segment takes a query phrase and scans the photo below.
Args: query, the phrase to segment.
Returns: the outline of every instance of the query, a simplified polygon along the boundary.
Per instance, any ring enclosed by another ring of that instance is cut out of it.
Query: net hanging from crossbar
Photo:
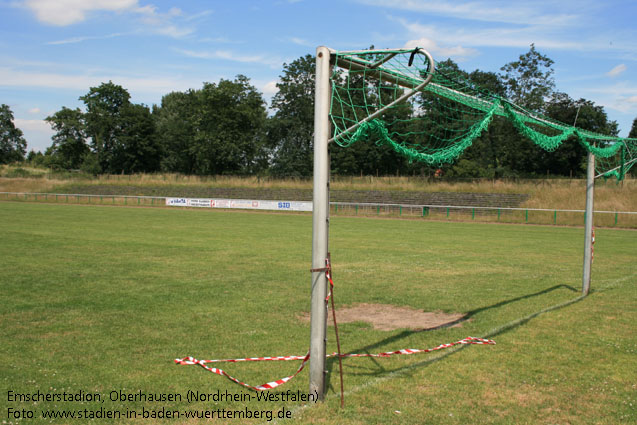
[[[518,132],[546,151],[552,152],[569,138],[576,138],[583,147],[596,156],[596,176],[613,177],[620,181],[637,161],[637,139],[629,139],[599,134],[559,122],[520,107],[502,97],[483,90],[444,63],[435,63],[428,53],[420,49],[399,49],[395,50],[369,50],[350,52],[332,51],[333,71],[331,77],[332,88],[330,114],[333,131],[333,141],[343,148],[363,140],[389,145],[397,152],[410,160],[437,166],[454,161],[486,131],[496,115],[511,122]]]

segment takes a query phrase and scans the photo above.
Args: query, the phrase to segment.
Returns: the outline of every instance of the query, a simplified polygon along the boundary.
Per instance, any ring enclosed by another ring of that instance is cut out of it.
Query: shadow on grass
[[[418,330],[414,332],[429,331],[436,330],[454,326],[468,320],[475,315],[484,311],[498,308],[511,303],[546,294],[559,289],[567,289],[573,292],[577,292],[579,291],[571,286],[561,284],[563,285],[558,285],[530,294],[521,296],[507,300],[488,306],[469,311],[465,316],[454,321],[435,327]]]
[[[543,295],[561,289],[567,289],[573,292],[579,292],[579,290],[568,285],[556,285],[546,289],[533,293],[502,301],[494,304],[469,311],[462,318],[436,327],[414,330],[406,330],[369,345],[351,351],[348,353],[374,353],[381,347],[401,340],[414,334],[426,331],[436,330],[453,326],[468,320],[475,315],[482,312],[498,308],[519,301]],[[354,375],[362,375],[379,376],[384,379],[436,362],[467,347],[464,343],[448,349],[438,355],[416,363],[390,370],[384,367],[376,358],[370,357],[378,368],[372,372],[354,373]],[[490,330],[487,334],[483,335],[482,338],[491,338],[522,325],[542,314],[562,308],[584,299],[587,295],[580,295],[579,297],[554,305]],[[335,390],[331,384],[331,375],[338,372],[338,358],[328,358],[326,362],[326,368],[329,372],[326,378],[326,387]],[[356,366],[348,366],[348,368],[356,368]]]

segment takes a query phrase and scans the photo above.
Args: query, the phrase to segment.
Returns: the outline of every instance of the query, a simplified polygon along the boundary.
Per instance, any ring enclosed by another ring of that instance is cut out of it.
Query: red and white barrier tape
[[[209,360],[198,360],[192,357],[186,357],[182,359],[175,359],[175,363],[181,365],[198,365],[211,372],[225,377],[238,384],[250,389],[257,391],[263,391],[275,388],[289,381],[301,372],[309,359],[309,352],[304,356],[290,356],[268,357],[233,359]],[[237,362],[260,361],[288,361],[291,360],[303,360],[300,366],[295,373],[291,375],[278,380],[255,386],[250,385],[241,381],[218,368],[210,367],[206,366],[207,363],[224,362]]]
[[[284,384],[292,379],[302,371],[310,356],[309,352],[304,356],[289,356],[267,357],[261,357],[230,359],[204,360],[198,360],[192,357],[187,357],[180,359],[175,359],[175,363],[179,365],[198,365],[211,372],[225,377],[238,384],[250,389],[257,391],[263,391],[272,389]],[[275,381],[269,382],[261,385],[253,386],[243,382],[233,377],[221,369],[207,366],[208,363],[227,362],[236,363],[240,362],[261,361],[289,361],[291,360],[302,360],[301,364],[295,373]],[[388,357],[394,355],[407,355],[419,353],[425,353],[452,347],[456,345],[471,344],[477,344],[494,345],[496,341],[480,338],[472,337],[468,337],[455,342],[443,344],[433,348],[425,349],[404,349],[393,351],[374,354],[341,354],[340,357]],[[339,353],[331,353],[326,357],[338,357]]]

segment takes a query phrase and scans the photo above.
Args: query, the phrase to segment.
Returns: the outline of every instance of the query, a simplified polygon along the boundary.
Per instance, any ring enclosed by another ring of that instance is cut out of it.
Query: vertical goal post
[[[582,294],[587,295],[590,289],[593,255],[593,237],[594,215],[594,194],[595,172],[595,157],[592,152],[588,152],[587,161],[586,197],[585,212],[585,237],[582,282]]]
[[[324,399],[325,385],[326,335],[327,321],[327,305],[325,301],[327,294],[327,279],[325,273],[320,271],[325,265],[328,250],[329,230],[329,176],[330,170],[328,144],[330,129],[329,120],[330,98],[330,75],[331,71],[330,58],[330,51],[325,47],[318,47],[316,53],[315,108],[314,125],[313,199],[312,240],[312,270],[318,270],[312,272],[311,297],[310,374],[309,394],[318,394],[320,400]]]

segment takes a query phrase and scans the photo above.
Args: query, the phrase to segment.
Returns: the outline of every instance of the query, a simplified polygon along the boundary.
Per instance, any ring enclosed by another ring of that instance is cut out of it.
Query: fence
[[[388,217],[417,217],[442,220],[493,222],[562,225],[584,225],[585,210],[493,207],[441,205],[374,204],[370,203],[356,203],[332,202],[331,208],[332,213],[337,214]],[[637,212],[603,211],[594,211],[595,221],[595,226],[612,227],[637,228]]]
[[[437,220],[515,223],[557,225],[583,225],[585,217],[585,210],[492,207],[441,205],[424,205],[336,202],[330,202],[331,215],[338,215],[416,218]],[[0,192],[0,200],[81,204],[141,206],[166,207],[168,197],[112,195],[70,194],[11,192]],[[596,226],[627,228],[637,228],[637,212],[607,211],[594,211]],[[244,200],[224,200],[243,204],[248,209],[254,209]],[[289,201],[253,201],[258,202],[291,202]]]

